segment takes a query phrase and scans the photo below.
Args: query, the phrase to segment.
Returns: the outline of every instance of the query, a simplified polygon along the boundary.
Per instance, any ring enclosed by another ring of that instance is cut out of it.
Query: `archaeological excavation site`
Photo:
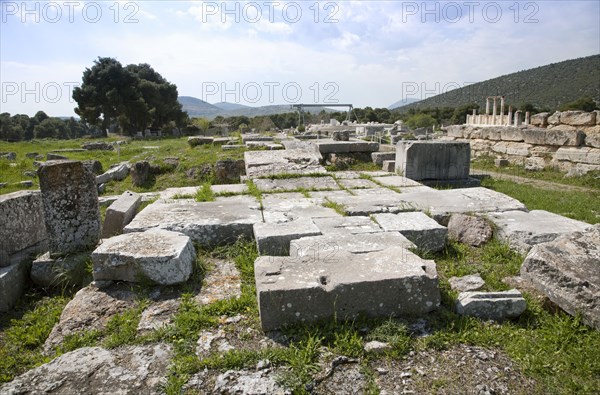
[[[115,136],[83,144],[4,153],[6,169],[31,163],[35,186],[0,195],[0,309],[2,313],[0,389],[1,394],[294,394],[424,394],[510,394],[597,393],[599,388],[600,268],[600,206],[597,172],[600,168],[600,112],[567,111],[550,114],[513,114],[492,97],[484,114],[468,115],[466,123],[412,138],[401,124],[335,122],[316,124],[303,132],[249,133],[226,137],[195,136],[164,139],[125,139]],[[522,201],[501,188],[503,182],[557,201],[557,193],[588,193],[583,216],[539,208],[538,200]],[[523,185],[526,175],[550,169],[596,182],[586,187],[538,179]]]

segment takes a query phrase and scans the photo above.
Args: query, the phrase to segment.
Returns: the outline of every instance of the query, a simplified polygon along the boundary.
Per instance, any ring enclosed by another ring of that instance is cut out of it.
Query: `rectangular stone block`
[[[313,219],[314,224],[317,226],[323,235],[340,236],[350,234],[361,234],[382,232],[382,229],[374,222],[369,217],[363,216],[348,217],[344,216],[335,216],[337,217],[321,218],[317,218]]]
[[[253,230],[258,249],[259,255],[276,256],[285,256],[290,254],[290,241],[304,237],[321,235],[321,232],[311,219],[303,218],[294,221],[279,223],[260,223],[254,224]]]
[[[498,213],[490,213],[486,216],[495,224],[496,228],[494,235],[496,238],[507,243],[514,249],[522,254],[526,254],[535,245],[551,241],[562,235],[577,231],[582,231],[592,226],[587,223],[575,220],[542,210],[533,210],[529,212],[521,211],[509,211]]]
[[[336,190],[340,189],[335,180],[329,176],[323,177],[304,177],[280,179],[272,179],[268,178],[262,179],[254,179],[253,181],[260,190],[266,192],[277,192],[294,191],[299,189],[314,190]]]
[[[113,203],[107,208],[105,215],[102,232],[102,237],[107,238],[122,233],[124,227],[129,224],[136,214],[142,200],[141,195],[134,192],[126,191]]]
[[[434,220],[421,212],[404,212],[406,213],[392,214],[386,213],[373,215],[374,220],[387,232],[399,232],[416,245],[420,249],[427,251],[437,252],[443,249],[445,245],[447,236],[447,228],[440,225]]]
[[[528,128],[523,131],[524,141],[529,144],[540,145],[569,146],[580,146],[584,141],[585,135],[582,131],[578,130],[552,129],[536,128]]]
[[[564,160],[572,162],[589,164],[596,165],[600,165],[600,149],[587,147],[561,147],[556,151],[554,159],[557,160]]]
[[[314,258],[321,257],[325,259],[328,257],[333,257],[340,252],[346,252],[354,254],[361,254],[371,252],[381,251],[391,247],[401,247],[407,250],[411,248],[416,248],[415,244],[398,232],[376,232],[378,233],[340,234],[331,234],[319,236],[308,237],[304,237],[291,241],[289,252],[290,257],[296,257],[309,256]]]
[[[123,162],[119,164],[112,167],[104,173],[100,175],[96,176],[96,184],[102,184],[114,180],[119,181],[125,179],[129,173],[130,167],[129,162]]]
[[[50,253],[52,258],[94,248],[100,239],[101,223],[96,182],[93,174],[86,170],[81,161],[48,161],[37,170],[40,183],[46,228]]]
[[[451,141],[444,141],[406,142],[401,141],[397,144],[396,155],[396,172],[415,181],[431,179],[459,179],[468,178],[470,166],[470,144]]]
[[[259,204],[254,198],[247,196],[236,196],[213,202],[177,201],[158,201],[144,208],[124,229],[124,233],[141,232],[154,228],[158,228],[182,233],[190,237],[192,241],[203,246],[211,246],[229,244],[234,242],[240,237],[251,239],[253,235],[253,224],[263,221]]]
[[[456,310],[459,315],[471,316],[487,320],[503,321],[507,319],[516,318],[524,312],[526,308],[526,301],[518,290],[514,289],[503,292],[462,292],[459,296],[456,305]]]
[[[153,229],[146,232],[131,233],[116,236],[105,240],[91,255],[93,263],[93,274],[94,280],[106,280],[136,282],[147,280],[163,285],[170,285],[185,282],[191,274],[196,257],[195,250],[190,238],[181,233],[168,231],[161,229]]]
[[[362,254],[339,253],[332,257],[315,259],[311,256],[299,257],[259,257],[255,262],[255,275],[260,316],[262,329],[266,331],[274,330],[290,324],[308,323],[323,320],[331,320],[334,316],[339,320],[352,319],[362,314],[372,317],[388,318],[396,316],[425,314],[437,308],[440,302],[437,274],[434,262],[424,260],[400,247],[395,247],[381,251]]]
[[[309,175],[315,173],[325,173],[326,171],[324,167],[319,164],[322,158],[319,152],[306,148],[301,148],[297,149],[291,149],[271,151],[245,151],[244,158],[246,169],[246,175],[251,178],[266,177],[283,174],[300,174]]]
[[[40,191],[18,191],[0,196],[0,257],[3,251],[6,255],[11,255],[17,252],[39,244],[44,242],[47,238],[44,217],[42,200]]]
[[[395,160],[396,155],[394,151],[390,151],[392,152],[375,152],[371,153],[372,162],[380,166],[382,166],[385,160],[386,161],[391,161]]]

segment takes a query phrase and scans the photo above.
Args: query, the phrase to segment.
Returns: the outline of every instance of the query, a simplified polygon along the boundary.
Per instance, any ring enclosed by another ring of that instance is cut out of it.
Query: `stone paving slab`
[[[91,255],[93,263],[93,273],[94,280],[106,280],[136,282],[147,280],[164,285],[170,285],[185,282],[191,274],[196,257],[195,249],[189,237],[181,233],[168,231],[161,229],[152,229],[145,232],[137,232],[120,235],[105,240]]]
[[[244,158],[246,169],[246,175],[251,178],[262,177],[267,177],[280,174],[301,174],[308,175],[316,173],[326,173],[325,168],[320,165],[321,155],[317,152],[306,149],[285,149],[287,150],[265,151],[245,151]]]
[[[379,143],[371,142],[367,142],[362,140],[340,141],[335,141],[331,139],[320,139],[314,142],[319,148],[320,154],[337,153],[344,153],[367,152],[369,153],[379,151]]]
[[[292,259],[288,257],[259,257],[255,262],[255,276],[262,329],[266,331],[277,329],[287,324],[306,323],[321,320],[330,320],[335,316],[338,320],[351,319],[362,313],[372,317],[389,317],[410,314],[423,314],[438,308],[440,300],[435,262],[424,260],[400,247],[393,247],[382,251],[360,254],[341,252],[334,259],[326,261],[308,256]]]
[[[442,226],[422,212],[406,212],[397,214],[374,214],[372,218],[387,232],[395,231],[399,232],[414,243],[419,248],[428,251],[437,252],[444,248],[447,236],[447,228]]]
[[[213,193],[218,194],[241,194],[248,193],[248,187],[245,183],[243,184],[231,184],[215,185],[211,185],[211,189]]]
[[[369,217],[363,216],[347,217],[349,216],[336,216],[338,217],[318,218],[314,218],[313,222],[319,229],[323,235],[340,235],[355,234],[374,233],[383,232],[379,225],[372,221]]]
[[[313,190],[336,190],[340,189],[338,185],[333,178],[329,176],[323,177],[304,177],[280,179],[254,179],[253,181],[258,188],[260,190],[264,192],[279,192],[292,191],[300,189]]]
[[[519,211],[509,211],[497,213],[490,213],[486,216],[496,225],[495,237],[507,243],[514,249],[525,255],[534,245],[554,240],[561,235],[584,230],[592,226],[584,222],[575,220],[542,210],[533,210],[529,212]]]
[[[348,189],[361,189],[366,188],[371,189],[376,188],[379,186],[378,185],[371,181],[367,179],[356,178],[354,179],[342,179],[338,180],[339,184]]]
[[[323,260],[334,259],[339,252],[348,252],[354,254],[361,254],[371,252],[381,251],[391,247],[402,247],[407,250],[416,247],[416,245],[398,232],[377,232],[379,233],[343,234],[332,234],[317,236],[299,238],[290,242],[289,256],[293,259],[296,257],[311,256],[316,259],[321,256]]]
[[[458,213],[483,213],[513,211],[515,210],[526,211],[524,204],[504,194],[481,187],[471,188],[448,190],[433,190],[411,189],[401,194],[401,200],[406,204],[411,206],[416,210],[429,212],[436,221],[442,224],[447,224],[451,214]]]
[[[290,241],[304,237],[321,235],[321,233],[319,229],[310,218],[301,218],[290,222],[278,223],[258,223],[254,225],[254,237],[257,244],[259,255],[278,256],[285,256],[290,254]]]
[[[258,202],[252,196],[233,196],[235,197],[222,198],[214,202],[176,201],[158,201],[151,204],[142,210],[129,225],[124,228],[124,233],[141,232],[154,228],[164,229],[183,233],[191,238],[193,242],[198,243],[203,246],[212,246],[233,243],[240,237],[253,238],[253,223],[262,222],[262,216]]]
[[[264,195],[262,200],[263,206],[263,211],[265,222],[285,222],[301,218],[336,217],[340,215],[330,208],[323,207],[319,199],[305,197],[299,193],[279,193]]]
[[[402,176],[394,175],[384,177],[374,177],[374,180],[386,186],[396,187],[398,188],[413,187],[424,186],[420,183],[412,180],[406,177]]]
[[[414,211],[412,204],[404,202],[401,195],[387,188],[375,188],[373,189],[357,189],[353,190],[353,196],[334,195],[334,194],[327,196],[327,199],[335,203],[342,205],[346,214],[350,216],[366,216],[377,213],[396,213],[404,211]]]

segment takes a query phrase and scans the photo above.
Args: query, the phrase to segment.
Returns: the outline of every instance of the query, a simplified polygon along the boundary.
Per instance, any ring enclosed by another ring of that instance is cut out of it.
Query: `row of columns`
[[[473,109],[473,115],[467,115],[467,125],[488,125],[511,126],[517,126],[521,125],[521,111],[517,110],[514,114],[514,119],[513,116],[512,106],[509,106],[508,114],[505,117],[505,96],[491,96],[486,98],[486,106],[485,115],[478,115],[476,109]],[[525,112],[525,125],[530,125],[530,112]],[[500,115],[497,114],[498,100],[500,101]],[[490,104],[493,103],[492,114],[490,114]]]

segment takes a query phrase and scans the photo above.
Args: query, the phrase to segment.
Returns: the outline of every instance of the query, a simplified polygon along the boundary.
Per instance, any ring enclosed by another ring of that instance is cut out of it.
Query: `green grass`
[[[208,202],[213,201],[216,199],[214,194],[211,189],[211,185],[208,181],[199,188],[194,197],[197,202]]]
[[[334,210],[339,214],[343,216],[347,215],[346,214],[345,206],[342,204],[335,202],[334,202],[327,199],[326,200],[322,205],[323,207],[330,208]]]
[[[488,156],[483,156],[476,159],[470,166],[474,169],[500,173],[511,176],[528,178],[532,179],[552,182],[562,184],[590,188],[600,190],[600,171],[593,171],[589,172],[585,175],[576,177],[566,177],[566,172],[561,171],[557,168],[551,167],[546,168],[540,171],[531,171],[525,170],[524,166],[518,165],[511,165],[507,167],[497,168],[494,163],[494,157]]]
[[[119,150],[104,151],[65,152],[61,154],[70,159],[79,160],[97,160],[101,162],[105,172],[112,165],[125,161],[133,162],[147,160],[152,164],[161,168],[161,174],[156,175],[151,183],[141,187],[133,186],[130,176],[123,181],[107,183],[104,195],[120,194],[127,190],[138,192],[150,192],[175,187],[195,186],[207,181],[214,183],[214,174],[209,173],[191,177],[185,174],[193,168],[200,169],[204,166],[214,164],[217,160],[228,159],[242,159],[244,149],[222,151],[221,146],[207,145],[191,148],[187,143],[187,137],[152,140],[132,140],[125,138],[111,137],[107,139],[95,140],[86,139],[66,140],[35,140],[27,142],[10,143],[0,142],[0,151],[12,151],[17,153],[17,160],[13,162],[0,158],[0,183],[8,183],[8,186],[0,189],[0,194],[12,192],[26,188],[12,184],[26,180],[32,180],[34,184],[30,189],[39,189],[39,183],[37,178],[32,178],[22,175],[26,171],[37,171],[33,164],[36,159],[26,158],[25,154],[29,152],[36,152],[44,156],[51,151],[64,148],[80,148],[83,143],[90,141],[109,141],[125,140],[129,143],[120,146]],[[171,157],[179,159],[179,165],[173,170],[164,165],[163,159]]]
[[[564,190],[565,191],[544,190],[506,180],[500,180],[491,178],[482,179],[482,186],[492,189],[510,196],[522,202],[530,210],[546,210],[563,216],[593,224],[600,223],[600,192],[584,192]]]

